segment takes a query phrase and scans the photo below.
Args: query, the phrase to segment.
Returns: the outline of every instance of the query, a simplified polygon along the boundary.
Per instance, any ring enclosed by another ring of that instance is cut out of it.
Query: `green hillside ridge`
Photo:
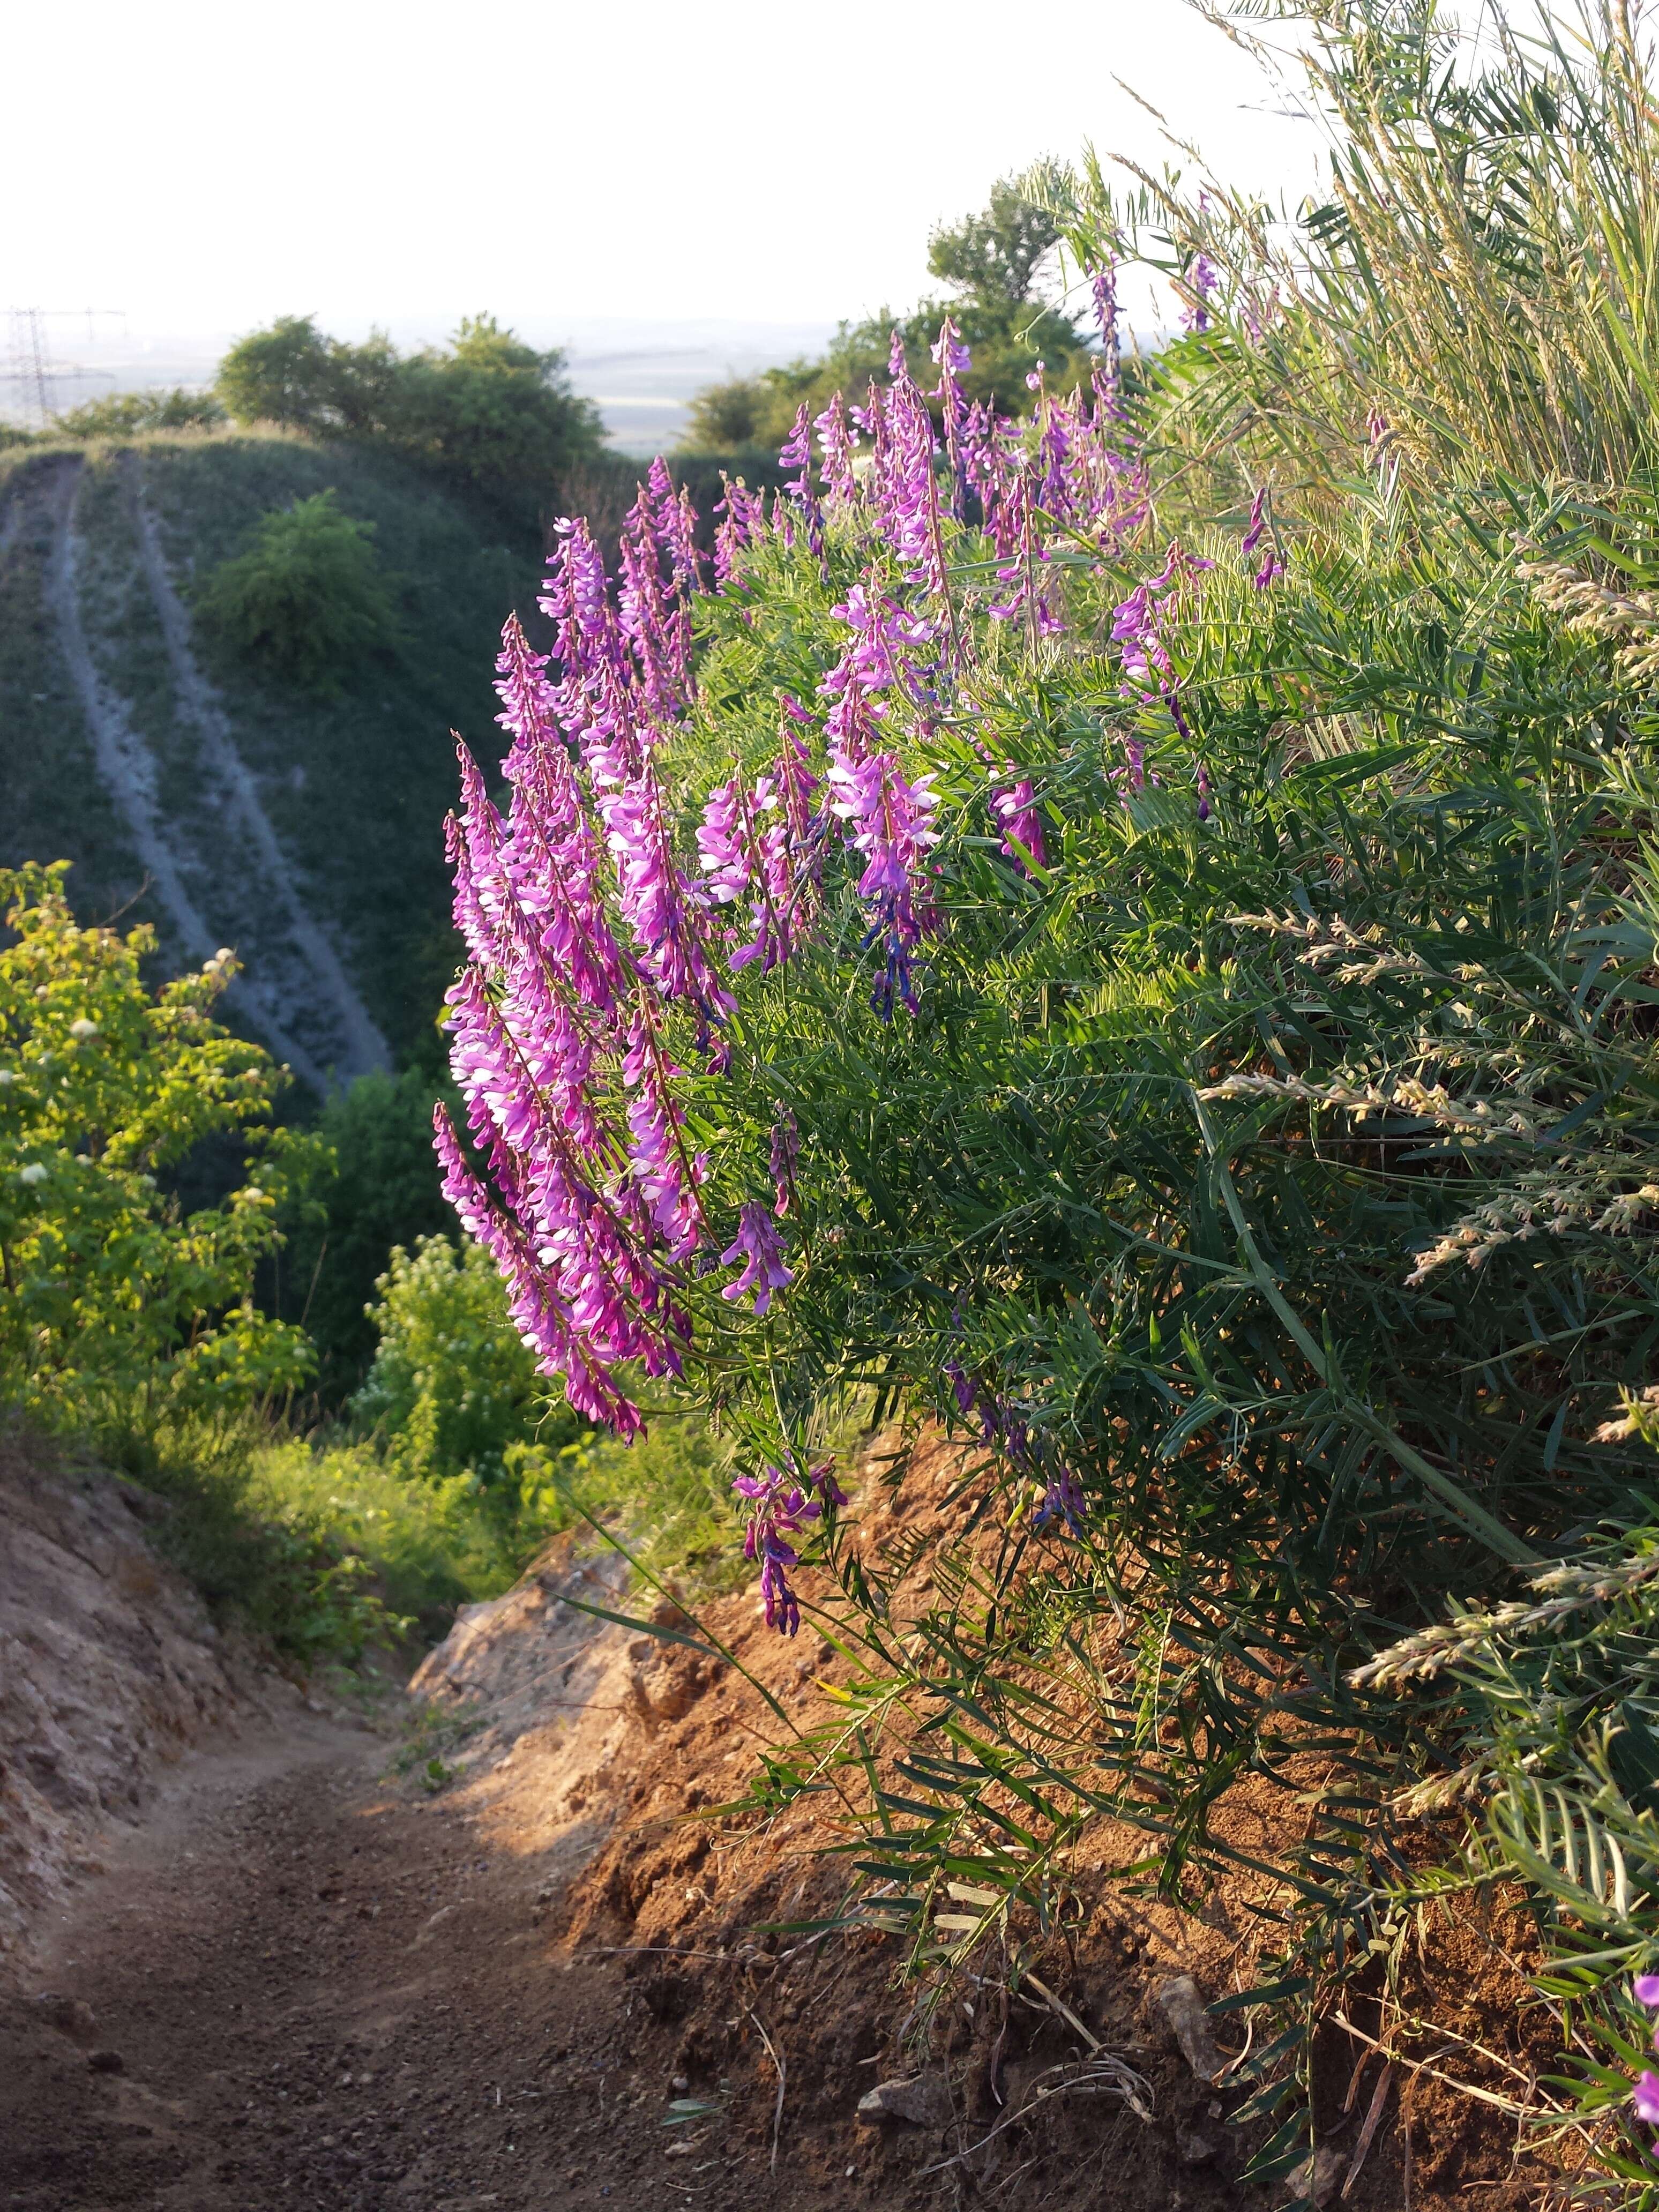
[[[0,863],[59,856],[74,861],[73,896],[88,915],[125,912],[157,926],[164,965],[178,967],[191,951],[100,769],[85,700],[68,665],[62,613],[63,532],[74,532],[77,609],[97,676],[154,763],[154,810],[178,858],[182,882],[216,941],[235,945],[254,993],[283,970],[286,917],[254,881],[173,660],[143,557],[142,514],[147,513],[179,603],[188,611],[192,584],[247,548],[263,517],[329,490],[345,515],[374,526],[374,547],[398,607],[403,637],[341,672],[337,696],[317,696],[234,654],[200,622],[189,623],[188,650],[222,705],[233,749],[252,781],[301,905],[335,941],[346,972],[395,1061],[435,1062],[433,1018],[453,968],[440,824],[453,793],[453,726],[493,757],[495,701],[488,683],[493,641],[509,607],[533,617],[538,549],[507,546],[479,511],[383,450],[264,428],[148,434],[128,440],[31,446],[0,459],[0,714],[9,738],[0,763]],[[299,1026],[307,1009],[289,1005],[283,1017]]]

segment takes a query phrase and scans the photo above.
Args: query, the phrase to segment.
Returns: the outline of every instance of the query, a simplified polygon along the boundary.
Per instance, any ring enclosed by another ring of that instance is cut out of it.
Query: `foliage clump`
[[[284,1310],[301,1315],[319,1358],[318,1392],[325,1407],[337,1407],[362,1384],[378,1342],[373,1316],[377,1289],[392,1246],[416,1247],[422,1238],[441,1235],[453,1219],[442,1197],[431,1144],[432,1109],[440,1085],[416,1069],[368,1073],[327,1098],[314,1128],[332,1161],[305,1207],[284,1224],[289,1241],[283,1265]]]
[[[414,1253],[394,1246],[368,1314],[380,1341],[366,1381],[352,1401],[353,1413],[380,1432],[390,1466],[413,1480],[462,1474],[481,1487],[499,1490],[507,1483],[515,1450],[537,1432],[544,1447],[554,1452],[580,1437],[582,1429],[568,1412],[542,1425],[548,1395],[531,1350],[509,1324],[503,1283],[480,1247],[435,1236],[420,1237]]]
[[[1083,370],[1087,346],[1075,323],[1043,295],[1041,275],[1061,235],[1056,218],[1006,178],[995,185],[985,210],[936,228],[929,240],[929,272],[948,288],[947,294],[896,317],[885,309],[855,324],[843,322],[824,355],[710,386],[694,397],[683,446],[687,452],[730,452],[753,447],[775,452],[787,438],[800,404],[815,418],[837,392],[858,400],[872,379],[886,378],[896,331],[912,374],[924,384],[940,319],[948,310],[974,357],[963,385],[969,398],[988,400],[1006,414],[1024,414],[1033,404],[1026,380],[1041,359],[1053,384],[1063,389]]]
[[[569,473],[601,459],[603,437],[596,409],[570,390],[559,350],[538,351],[487,315],[464,319],[448,347],[404,354],[381,332],[356,345],[321,333],[311,317],[287,316],[239,341],[220,363],[216,393],[229,416],[240,423],[269,422],[329,438],[371,439],[459,488],[478,494],[531,526],[550,508]]]
[[[265,1052],[218,1025],[211,1013],[237,972],[228,951],[152,994],[142,972],[156,944],[147,926],[126,933],[76,924],[64,893],[65,864],[0,872],[9,942],[0,948],[0,1378],[8,1399],[46,1419],[234,1408],[293,1391],[311,1372],[312,1351],[301,1330],[260,1314],[252,1301],[257,1269],[279,1247],[278,1208],[300,1198],[321,1163],[315,1140],[275,1122],[276,1103],[290,1079]],[[218,1203],[184,1212],[168,1182],[197,1148],[214,1138],[240,1138],[248,1150],[240,1178]]]
[[[179,388],[165,391],[118,393],[88,402],[52,418],[51,434],[77,439],[124,438],[149,431],[211,429],[228,421],[228,411],[214,394]]]
[[[1103,307],[1087,389],[1039,388],[1028,426],[969,405],[957,334],[898,359],[858,425],[802,374],[821,438],[790,437],[788,489],[768,507],[735,486],[702,591],[654,473],[633,516],[613,621],[580,526],[565,533],[554,591],[561,686],[509,629],[501,692],[515,745],[506,818],[468,775],[454,846],[470,965],[450,1000],[456,1078],[493,1174],[442,1139],[449,1194],[507,1278],[514,1316],[597,1416],[630,1425],[638,1362],[694,1370],[733,1436],[769,1620],[789,1634],[811,1614],[859,1645],[868,1674],[761,1793],[862,1787],[859,1920],[907,1933],[933,2002],[981,1944],[1033,1945],[1062,1911],[1070,1854],[1097,1819],[1139,1826],[1165,1891],[1232,1863],[1225,1793],[1297,1808],[1281,1954],[1251,2000],[1280,2014],[1238,2075],[1270,2135],[1254,2177],[1285,2176],[1307,2156],[1313,2039],[1356,1977],[1396,2020],[1402,1932],[1429,1899],[1515,1877],[1534,1899],[1566,2053],[1553,2118],[1613,2169],[1659,2186],[1632,2123],[1631,1966],[1654,1966],[1648,1800],[1652,1461],[1635,1414],[1659,1330],[1659,1102],[1650,1042],[1659,937],[1652,631],[1659,626],[1652,288],[1659,148],[1646,64],[1622,10],[1589,9],[1584,57],[1551,26],[1458,46],[1431,9],[1341,0],[1306,11],[1313,88],[1336,141],[1332,199],[1295,228],[1212,183],[1042,172],[1029,184]],[[821,1450],[827,1409],[861,1389],[962,1443],[961,1526],[884,1573],[848,1529]],[[1395,1702],[1370,1662],[1457,1594],[1476,1702]],[[1115,277],[1133,258],[1170,279],[1182,328],[1134,382],[1115,373]],[[1609,1613],[1552,1655],[1544,1633],[1569,1583]],[[551,927],[569,994],[544,991],[528,952]],[[1536,1577],[1540,1610],[1502,1611],[1516,1569]],[[1463,1771],[1490,1823],[1433,1785]],[[927,1559],[933,1586],[902,1618],[902,1584]],[[1573,2041],[1584,2006],[1613,2065]],[[902,1799],[872,1776],[885,1753],[902,1762]],[[1307,1797],[1310,1737],[1329,1771]]]
[[[222,645],[280,680],[322,696],[336,696],[346,675],[367,656],[393,651],[404,640],[393,584],[382,569],[374,544],[375,525],[346,515],[330,489],[264,516],[247,550],[222,563],[197,586],[193,600],[198,621]]]

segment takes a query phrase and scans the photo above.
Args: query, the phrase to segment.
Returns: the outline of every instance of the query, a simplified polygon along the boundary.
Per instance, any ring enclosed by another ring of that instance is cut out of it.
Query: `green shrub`
[[[264,1051],[216,1025],[209,1012],[237,971],[228,951],[151,995],[140,967],[155,951],[155,933],[79,927],[63,894],[67,864],[0,872],[0,896],[12,937],[0,959],[0,1394],[52,1420],[108,1419],[134,1430],[179,1408],[237,1407],[293,1389],[311,1370],[312,1348],[299,1329],[264,1317],[252,1304],[256,1268],[279,1244],[278,1206],[299,1200],[323,1164],[316,1140],[271,1124],[274,1103],[289,1079]],[[199,1146],[240,1133],[250,1149],[242,1181],[219,1203],[185,1213],[163,1185]]]
[[[559,351],[537,351],[486,315],[463,319],[448,347],[403,355],[380,332],[357,346],[325,336],[309,318],[287,317],[239,342],[221,362],[216,389],[222,404],[239,422],[270,422],[324,435],[371,439],[471,491],[483,494],[526,528],[535,527],[556,502],[559,485],[572,469],[602,458],[600,420],[592,403],[571,392]]]
[[[318,1509],[312,1499],[275,1491],[260,1472],[269,1455],[267,1422],[255,1413],[231,1416],[170,1413],[140,1428],[106,1429],[97,1449],[123,1473],[167,1501],[173,1510],[148,1528],[149,1540],[197,1587],[218,1621],[267,1639],[280,1653],[307,1668],[326,1659],[356,1663],[369,1645],[392,1644],[409,1632],[426,1585],[415,1575],[381,1577],[373,1552],[354,1544],[343,1515]]]
[[[470,1241],[435,1236],[419,1238],[415,1254],[394,1247],[370,1316],[380,1345],[365,1383],[352,1401],[353,1411],[383,1438],[389,1463],[410,1478],[429,1480],[463,1475],[483,1486],[499,1489],[507,1484],[509,1449],[537,1437],[552,1451],[576,1440],[581,1429],[559,1397],[550,1412],[550,1386],[537,1372],[534,1356],[509,1323],[504,1285],[485,1254]]]
[[[434,1509],[447,1527],[471,1510],[478,1555],[517,1567],[550,1532],[570,1524],[579,1500],[653,1569],[714,1587],[744,1573],[730,1547],[730,1453],[695,1410],[678,1408],[665,1391],[647,1435],[629,1446],[596,1437],[574,1415],[509,1321],[504,1285],[485,1253],[470,1240],[422,1237],[414,1254],[395,1248],[369,1316],[380,1345],[365,1384],[350,1402],[353,1415],[373,1426],[372,1443],[387,1473],[414,1486],[436,1486],[443,1502]]]
[[[696,1409],[681,1410],[659,1408],[646,1435],[626,1445],[591,1434],[558,1449],[542,1439],[508,1450],[510,1471],[524,1488],[549,1500],[556,1499],[568,1517],[579,1506],[617,1537],[651,1571],[691,1591],[722,1589],[741,1583],[753,1571],[732,1543],[732,1453]]]
[[[284,1264],[288,1311],[301,1322],[319,1352],[319,1390],[325,1404],[333,1406],[362,1385],[378,1340],[369,1310],[392,1246],[410,1247],[450,1227],[453,1218],[444,1199],[432,1142],[432,1110],[440,1086],[415,1069],[398,1073],[371,1073],[329,1098],[315,1131],[333,1157],[333,1171],[318,1188],[315,1203],[291,1226]]]
[[[490,1599],[507,1588],[548,1538],[569,1524],[563,1502],[536,1487],[485,1492],[470,1474],[412,1480],[372,1441],[331,1442],[325,1437],[271,1439],[252,1458],[245,1496],[247,1508],[261,1521],[297,1537],[321,1542],[365,1563],[372,1589],[392,1614],[411,1620],[427,1641],[446,1633],[457,1606]]]
[[[216,394],[234,420],[244,424],[265,423],[323,434],[341,430],[366,434],[381,426],[391,406],[398,356],[387,339],[378,332],[356,347],[325,337],[309,317],[287,316],[237,342],[218,365]]]
[[[143,431],[214,428],[228,420],[224,405],[212,394],[177,388],[170,391],[121,393],[87,403],[53,418],[52,434],[80,439],[129,436]]]
[[[384,575],[372,542],[375,526],[345,515],[330,489],[264,517],[248,550],[221,565],[197,586],[193,599],[198,619],[225,647],[278,678],[324,697],[338,694],[343,678],[364,656],[390,651],[404,641],[390,579]]]
[[[682,447],[690,454],[757,448],[773,456],[790,434],[799,405],[817,416],[837,391],[857,404],[871,380],[885,380],[893,331],[898,330],[912,374],[923,386],[933,383],[930,351],[944,313],[951,313],[972,351],[973,363],[963,386],[968,398],[989,400],[1005,416],[1028,414],[1033,398],[1025,380],[1041,359],[1052,388],[1063,390],[1086,372],[1086,354],[1075,323],[1039,295],[1038,270],[1061,235],[1059,220],[1008,178],[998,181],[984,210],[936,228],[929,240],[928,271],[951,289],[947,299],[926,301],[902,315],[884,309],[856,323],[843,322],[824,354],[711,385],[694,396]]]
[[[865,477],[830,486],[819,530],[765,532],[700,607],[696,695],[635,785],[682,823],[686,878],[722,859],[765,937],[711,931],[700,945],[737,1006],[709,1054],[710,982],[664,984],[653,1013],[699,1173],[673,1284],[674,1340],[739,1439],[782,1628],[798,1626],[779,1578],[805,1553],[800,1603],[860,1642],[865,1675],[811,1741],[773,1759],[765,1802],[836,1781],[860,1803],[866,1892],[848,1915],[910,1936],[924,2020],[982,1946],[1001,1963],[1056,1930],[1082,1838],[1108,1821],[1138,1829],[1165,1894],[1240,1866],[1238,1814],[1296,1838],[1255,1899],[1286,1931],[1282,1968],[1261,1982],[1242,2120],[1275,2123],[1248,2180],[1284,2179],[1308,2155],[1316,2041],[1352,1976],[1373,1996],[1442,1899],[1520,1873],[1554,1954],[1544,1980],[1570,2044],[1596,1974],[1655,1964],[1651,1463],[1607,1413],[1650,1381],[1659,1332],[1659,1088],[1653,1037],[1659,951],[1656,260],[1659,142],[1650,78],[1626,10],[1587,8],[1588,50],[1510,30],[1492,10],[1462,50],[1431,7],[1343,0],[1304,10],[1316,87],[1338,141],[1333,200],[1285,229],[1244,197],[1166,181],[1116,202],[1097,174],[1048,182],[1079,261],[1139,252],[1183,289],[1188,326],[1117,414],[1074,409],[1000,462],[1026,471],[1019,513],[994,495],[958,526],[906,389]],[[856,1382],[974,1441],[950,1513],[879,1548],[801,1505],[825,1402]],[[502,928],[481,956],[474,1079],[518,1161],[496,1193],[507,1210],[564,1153],[512,1094],[528,1055],[505,1042],[527,928]],[[1446,1709],[1402,1716],[1362,1663],[1456,1594],[1469,1664]],[[584,1163],[612,1204],[640,1049],[595,994],[577,1085],[605,1131]],[[1413,1890],[1409,1805],[1463,1750],[1492,1820]],[[774,875],[753,823],[782,777],[778,702],[833,801]],[[659,928],[692,933],[693,897],[666,923],[619,866],[611,912],[648,1005]],[[522,1288],[577,1301],[535,1238],[476,1195],[473,1216]],[[1627,2112],[1640,2035],[1610,1999],[1595,2095]],[[982,1909],[936,1918],[947,1881]]]

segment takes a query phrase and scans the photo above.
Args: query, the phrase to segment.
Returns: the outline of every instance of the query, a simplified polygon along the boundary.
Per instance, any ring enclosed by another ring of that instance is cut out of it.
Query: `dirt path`
[[[156,520],[145,495],[135,456],[127,464],[144,576],[163,632],[175,691],[182,711],[198,728],[210,773],[221,787],[224,811],[238,818],[283,908],[288,932],[310,971],[308,999],[331,1006],[343,1042],[334,1072],[340,1081],[390,1066],[389,1048],[347,975],[335,946],[306,908],[260,797],[256,781],[238,751],[222,702],[201,672],[191,648],[188,617],[167,569]]]
[[[180,951],[191,961],[205,962],[220,942],[187,886],[179,857],[165,832],[157,799],[157,764],[122,700],[104,681],[93,658],[79,603],[82,547],[73,514],[83,470],[78,459],[60,464],[46,489],[53,525],[53,546],[46,576],[47,602],[58,636],[60,649],[90,732],[99,773],[117,804],[136,854],[173,927]],[[241,983],[233,986],[233,999],[276,1053],[303,1080],[319,1091],[327,1087],[325,1071],[257,994]]]
[[[671,2084],[629,2042],[623,1986],[605,1963],[553,1956],[545,1870],[536,1858],[486,1848],[464,1815],[439,1801],[416,1802],[384,1782],[386,1740],[308,1713],[252,1746],[197,1759],[63,1920],[33,1992],[0,2002],[0,2201],[9,2212],[261,2212],[278,2206],[344,2212],[641,2205],[663,2202],[661,2126]],[[737,2206],[750,2194],[702,2173],[698,2201]]]
[[[387,1773],[397,1743],[276,1683],[220,1703],[240,1737],[166,1728],[137,1693],[160,1679],[129,1647],[162,1603],[115,1496],[26,1486],[12,1581],[13,1659],[33,1667],[41,1722],[0,1740],[0,1816],[19,1768],[83,1820],[76,1877],[40,1890],[28,1942],[0,1996],[0,2205],[7,2212],[930,2212],[1037,2203],[1051,2212],[1270,2212],[1285,2193],[1249,2187],[1242,2170],[1268,2124],[1232,2126],[1243,2094],[1182,2047],[1158,1994],[1188,1972],[1208,1996],[1236,1984],[1243,1894],[1212,1896],[1200,1914],[1123,1891],[1113,1875],[1146,1844],[1102,1826],[1068,1875],[1065,1926],[1017,1988],[989,1954],[921,2021],[922,1985],[898,1982],[901,1948],[875,1929],[821,1942],[845,1891],[834,1803],[804,1797],[760,1825],[730,1807],[775,1723],[748,1677],[709,1653],[596,1626],[578,1595],[600,1571],[563,1540],[505,1597],[467,1611],[415,1681],[437,1796]],[[1412,2085],[1410,2167],[1397,2104],[1346,2202],[1352,2212],[1455,2212],[1478,2187],[1485,2212],[1524,2212],[1559,2176],[1498,2111],[1430,2080]],[[1513,1905],[1445,1923],[1419,1961],[1425,2016],[1536,2066],[1552,2048],[1515,1961],[1527,1930]],[[810,1717],[829,1655],[767,1638],[748,1590],[710,1602],[718,1636],[785,1707]],[[1370,2103],[1346,2044],[1319,2051],[1321,2136],[1348,2156]],[[186,1677],[214,1670],[214,1638],[177,1605],[169,1615],[176,1724],[201,1705]],[[121,1712],[94,1678],[100,1638],[134,1679]],[[25,1543],[29,1527],[71,1561],[52,1585]],[[179,1741],[218,1744],[167,1767]],[[147,1790],[121,1788],[140,1753]]]

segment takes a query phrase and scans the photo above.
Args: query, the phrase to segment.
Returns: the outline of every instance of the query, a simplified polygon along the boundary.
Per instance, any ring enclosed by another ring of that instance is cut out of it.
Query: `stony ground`
[[[198,1759],[64,1917],[33,1990],[0,2005],[0,2200],[10,2212],[99,2212],[118,2206],[235,2212],[289,2205],[326,2209],[644,2203],[699,2160],[668,2164],[662,2119],[674,2087],[631,2039],[620,1962],[550,1959],[537,1863],[483,1850],[465,1817],[384,1786],[385,1739],[306,1715],[252,1748]],[[721,2171],[691,2184],[703,2195]]]

